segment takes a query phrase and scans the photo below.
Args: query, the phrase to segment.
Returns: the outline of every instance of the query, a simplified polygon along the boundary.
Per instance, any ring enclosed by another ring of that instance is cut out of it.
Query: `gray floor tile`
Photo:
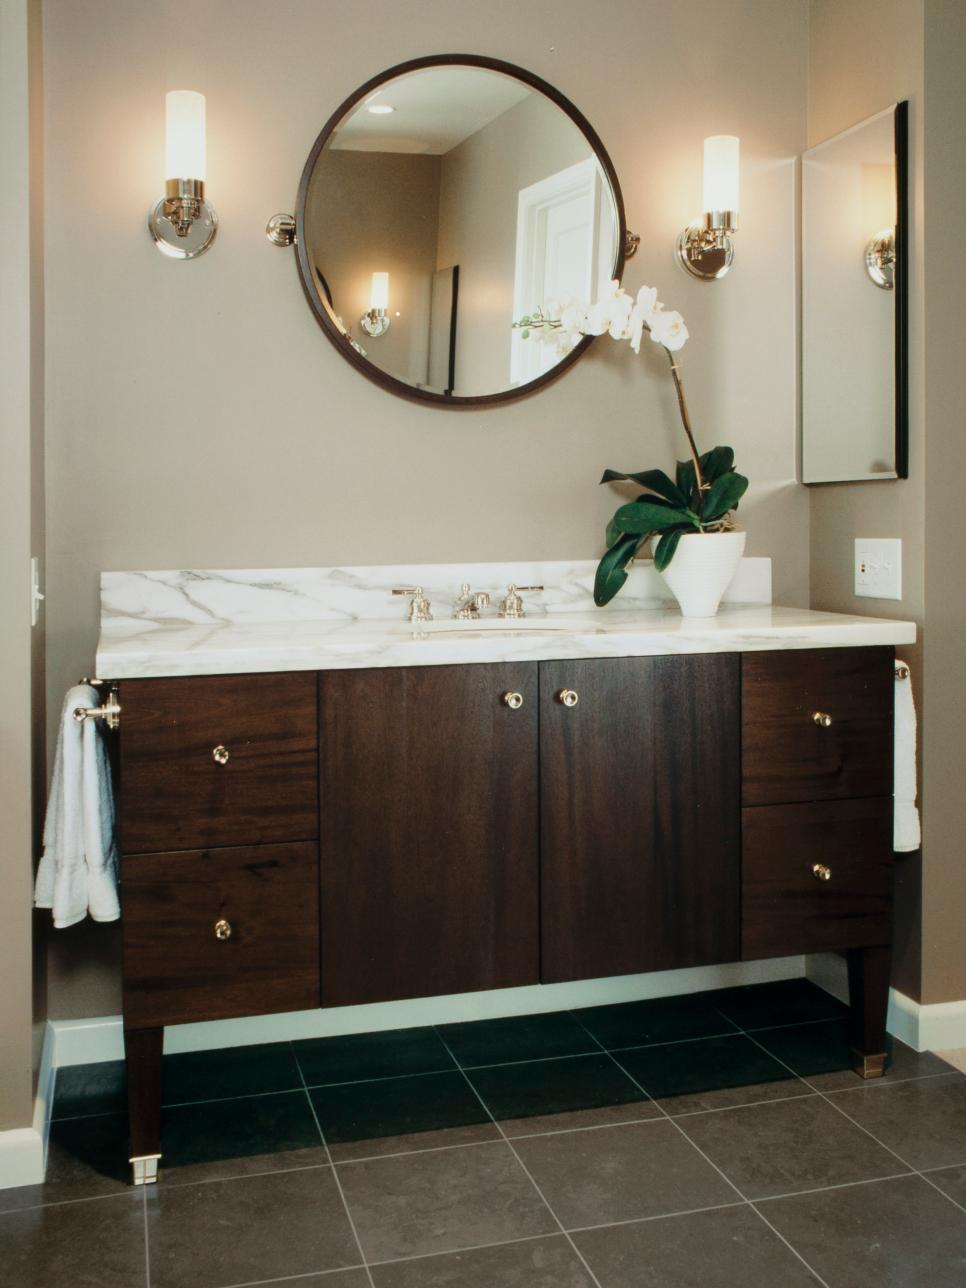
[[[152,1288],[211,1288],[357,1265],[360,1257],[330,1167],[167,1188],[162,1183],[147,1193]]]
[[[0,1215],[0,1280],[11,1288],[139,1288],[146,1284],[143,1205],[142,1194],[129,1193],[124,1196],[48,1206]]]
[[[599,1052],[587,1055],[468,1070],[468,1076],[507,1135],[512,1137],[581,1127],[661,1118],[661,1112],[617,1066],[609,1056]]]
[[[966,1166],[962,1166],[927,1172],[929,1180],[936,1184],[958,1204],[966,1210]]]
[[[858,1185],[761,1203],[762,1213],[833,1288],[961,1288],[966,1281],[966,1216],[918,1176],[911,1176],[868,1185]]]
[[[947,1076],[900,1083],[892,1086],[872,1086],[854,1091],[834,1093],[830,1098],[847,1114],[915,1168],[927,1168],[966,1163],[966,1078],[957,1072]]]
[[[322,1273],[318,1275],[291,1277],[279,1280],[261,1281],[257,1288],[369,1288],[370,1280],[363,1267]]]
[[[902,1173],[903,1164],[848,1121],[820,1096],[796,1099],[689,1116],[677,1119],[684,1131],[749,1199],[791,1193],[815,1187],[842,1184]]]
[[[609,1288],[737,1288],[812,1288],[820,1282],[748,1206],[739,1206],[576,1233],[573,1239],[602,1284]]]
[[[372,1271],[376,1288],[593,1288],[593,1282],[576,1254],[562,1235],[377,1266]]]
[[[440,1026],[438,1032],[459,1063],[465,1068],[591,1052],[599,1049],[583,1026],[567,1012],[519,1016]]]
[[[521,1139],[513,1144],[561,1222],[568,1229],[663,1214],[731,1202],[737,1198],[734,1191],[667,1120],[663,1120]]]
[[[557,1227],[526,1174],[503,1142],[338,1165],[341,1183],[367,1259],[377,1261],[447,1251],[557,1231]]]
[[[307,1085],[314,1086],[453,1069],[454,1062],[434,1030],[428,1026],[403,1030],[392,1030],[295,1041],[292,1046]]]

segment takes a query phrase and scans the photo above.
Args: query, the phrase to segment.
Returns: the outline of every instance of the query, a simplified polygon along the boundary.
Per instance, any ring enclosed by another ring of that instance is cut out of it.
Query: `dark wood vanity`
[[[119,809],[124,947],[124,1020],[129,1069],[132,1152],[146,1180],[160,1151],[161,1055],[165,1024],[599,977],[830,950],[848,951],[856,1071],[874,1077],[884,1069],[892,903],[893,648],[876,646],[129,680],[120,681]]]

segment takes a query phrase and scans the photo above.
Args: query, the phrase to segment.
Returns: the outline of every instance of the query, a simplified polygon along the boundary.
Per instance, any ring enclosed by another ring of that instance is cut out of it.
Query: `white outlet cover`
[[[868,539],[856,538],[854,562],[854,594],[859,597],[901,600],[901,539]]]

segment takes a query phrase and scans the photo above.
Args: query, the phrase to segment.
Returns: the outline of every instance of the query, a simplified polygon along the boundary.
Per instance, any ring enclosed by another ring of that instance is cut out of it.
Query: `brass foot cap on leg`
[[[157,1182],[158,1164],[161,1154],[130,1157],[129,1161],[132,1167],[132,1182],[134,1186],[153,1184]]]
[[[865,1054],[852,1049],[853,1069],[861,1078],[868,1079],[881,1077],[885,1074],[887,1065],[887,1053]]]

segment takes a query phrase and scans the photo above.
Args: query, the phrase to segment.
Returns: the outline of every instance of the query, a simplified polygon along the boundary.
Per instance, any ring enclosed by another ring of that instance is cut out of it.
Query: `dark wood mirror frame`
[[[498,406],[534,393],[556,379],[575,364],[592,342],[593,337],[585,337],[550,370],[521,386],[491,394],[470,396],[448,395],[414,387],[381,370],[357,352],[336,325],[320,294],[315,270],[309,259],[304,233],[308,192],[316,162],[334,131],[352,109],[387,82],[407,73],[431,67],[464,66],[494,71],[517,79],[544,95],[566,114],[586,138],[610,184],[617,216],[617,255],[613,277],[621,279],[625,261],[626,223],[622,196],[615,169],[599,137],[579,110],[553,86],[534,74],[511,63],[476,55],[442,54],[408,61],[387,69],[361,86],[340,105],[326,123],[311,149],[300,180],[296,211],[296,247],[299,276],[308,304],[327,337],[342,356],[365,377],[390,392],[416,402],[451,408]]]

